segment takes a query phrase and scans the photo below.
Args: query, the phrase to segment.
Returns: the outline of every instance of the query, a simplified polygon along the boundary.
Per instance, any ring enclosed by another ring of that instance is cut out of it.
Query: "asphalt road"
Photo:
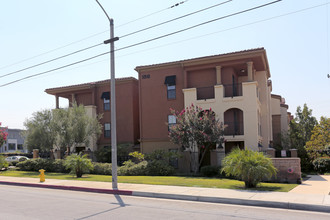
[[[330,214],[280,209],[265,208],[208,203],[160,199],[123,196],[58,190],[34,188],[0,185],[0,220],[8,220],[43,219],[50,220],[54,219],[58,220],[73,219],[81,220],[86,219],[98,219],[96,220],[111,219],[151,219],[155,220],[164,219],[241,219],[251,219],[255,220],[268,219],[266,220],[279,219],[283,220],[292,219],[315,219],[320,220],[325,219],[330,220]]]

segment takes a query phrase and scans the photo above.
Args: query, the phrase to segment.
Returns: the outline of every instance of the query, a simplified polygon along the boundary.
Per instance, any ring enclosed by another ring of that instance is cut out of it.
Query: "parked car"
[[[11,157],[7,157],[5,160],[8,162],[16,163],[21,162],[27,160],[29,160],[29,158],[24,156],[9,156]]]

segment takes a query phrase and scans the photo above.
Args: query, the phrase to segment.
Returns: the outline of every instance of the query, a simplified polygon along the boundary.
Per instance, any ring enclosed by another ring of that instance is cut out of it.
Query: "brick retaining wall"
[[[273,176],[273,181],[280,182],[297,183],[301,183],[301,175],[300,158],[271,158],[274,166],[278,169],[277,175],[275,179]]]

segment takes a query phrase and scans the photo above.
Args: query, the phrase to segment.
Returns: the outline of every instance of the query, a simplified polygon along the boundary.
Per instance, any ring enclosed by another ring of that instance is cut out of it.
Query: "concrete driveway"
[[[296,187],[288,193],[310,194],[330,195],[330,175],[308,175],[309,179],[308,179],[298,186]]]

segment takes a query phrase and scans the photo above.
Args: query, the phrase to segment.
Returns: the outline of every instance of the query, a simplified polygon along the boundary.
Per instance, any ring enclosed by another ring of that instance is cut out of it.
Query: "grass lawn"
[[[158,185],[168,185],[179,186],[198,187],[215,188],[236,189],[244,189],[244,182],[235,180],[222,178],[223,179],[217,178],[191,177],[167,176],[118,176],[118,182],[121,183],[147,184]],[[111,182],[111,176],[99,175],[93,175],[91,174],[85,175],[81,178],[77,178],[69,174],[55,173],[46,173],[46,179],[80,180],[81,181],[94,181]],[[261,183],[258,187],[253,190],[262,191],[268,191],[287,192],[296,187],[297,184],[268,183],[267,183]],[[13,170],[9,170],[0,172],[0,176],[24,177],[39,178],[39,173],[37,172],[19,171]]]

